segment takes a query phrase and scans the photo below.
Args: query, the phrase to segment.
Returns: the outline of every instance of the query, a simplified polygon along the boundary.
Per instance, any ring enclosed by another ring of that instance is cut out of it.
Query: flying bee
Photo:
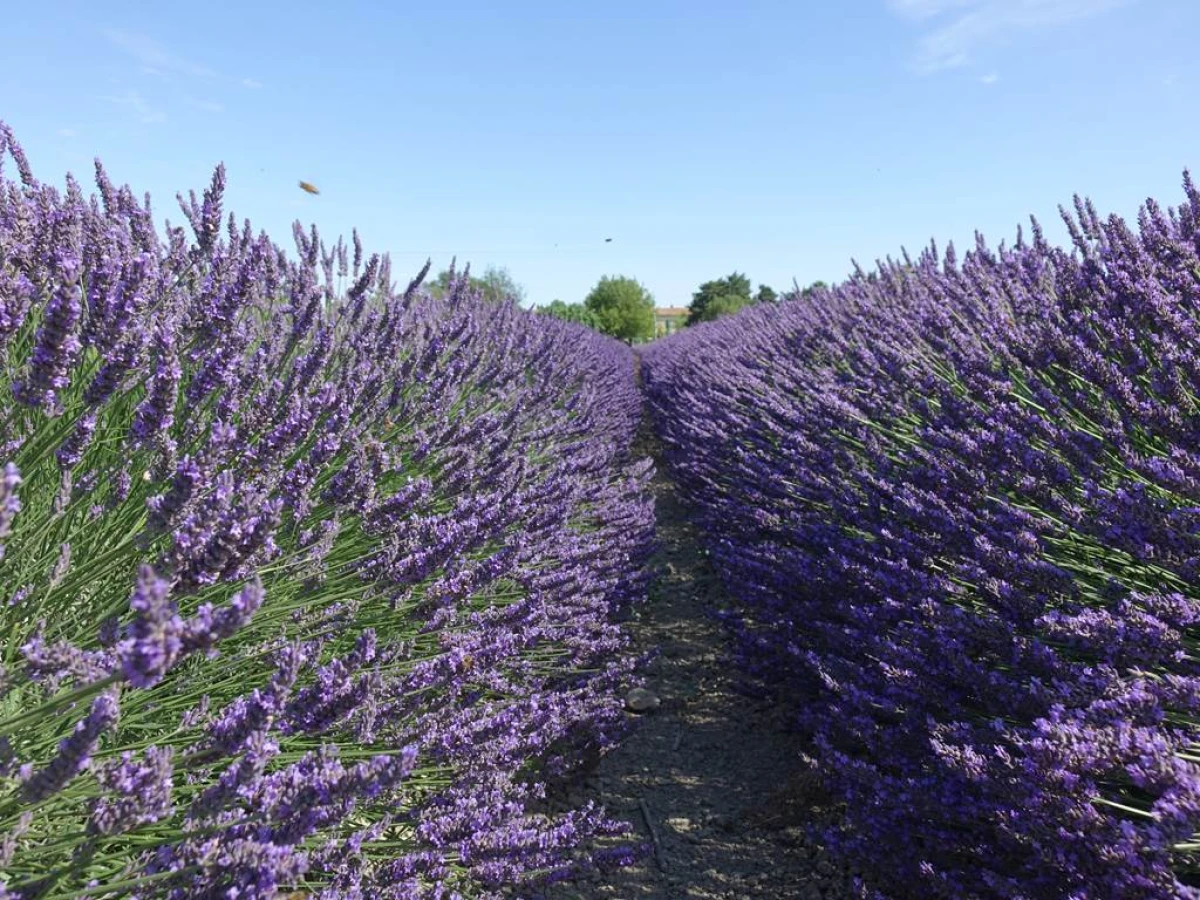
[[[300,188],[308,193],[316,195],[320,193],[316,186],[308,182],[301,180],[299,183]]]

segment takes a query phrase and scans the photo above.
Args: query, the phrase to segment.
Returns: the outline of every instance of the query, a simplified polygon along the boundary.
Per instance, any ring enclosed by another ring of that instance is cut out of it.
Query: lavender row
[[[1074,242],[1070,251],[1048,245],[1034,221],[1032,240],[990,250],[981,239],[960,261],[952,248],[885,262],[837,287],[692,329],[647,348],[643,355],[650,403],[678,479],[694,501],[719,569],[740,604],[731,621],[741,662],[791,704],[811,748],[808,759],[845,815],[821,836],[830,848],[855,862],[878,897],[1131,898],[1200,897],[1196,852],[1200,849],[1200,631],[1200,195],[1185,175],[1186,201],[1173,211],[1147,201],[1135,230],[1079,200],[1065,218]]]
[[[625,827],[594,807],[562,810],[546,801],[547,785],[619,738],[625,726],[619,699],[637,663],[618,621],[644,595],[653,511],[646,489],[649,465],[629,453],[640,407],[628,348],[588,331],[474,297],[466,273],[437,301],[422,289],[423,270],[402,292],[392,286],[388,259],[296,227],[294,255],[222,212],[223,168],[200,197],[179,198],[188,226],[156,231],[148,200],[111,184],[97,162],[95,198],[69,177],[63,193],[36,179],[9,130],[0,124],[0,162],[13,159],[17,175],[0,186],[0,897],[279,897],[296,890],[313,897],[447,898],[500,896],[627,858]]]

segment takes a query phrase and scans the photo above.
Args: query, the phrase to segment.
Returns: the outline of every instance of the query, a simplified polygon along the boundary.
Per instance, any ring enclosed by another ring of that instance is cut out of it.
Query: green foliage
[[[751,281],[743,274],[735,272],[727,277],[706,282],[694,293],[686,324],[691,325],[705,321],[710,321],[712,317],[708,313],[708,307],[719,298],[744,298],[748,303],[751,298]]]
[[[742,273],[735,272],[724,278],[705,282],[693,295],[686,324],[691,325],[712,320],[720,316],[736,312],[746,306],[760,302],[775,302],[778,294],[767,285],[760,285],[757,294],[752,294],[752,285],[750,279]]]
[[[601,332],[628,342],[651,339],[654,334],[654,301],[652,296],[636,279],[620,276],[606,276],[601,278],[585,300],[584,305],[595,317]]]
[[[754,300],[734,295],[722,295],[711,301],[704,310],[702,321],[711,321],[724,315],[733,314],[750,305],[754,304]]]
[[[513,279],[507,268],[503,267],[499,268],[489,266],[481,277],[470,276],[470,287],[480,293],[486,301],[500,302],[510,298],[519,305],[525,298],[525,289]],[[452,275],[451,269],[441,271],[430,287],[430,292],[435,296],[442,296],[448,289]]]
[[[585,325],[596,330],[600,330],[600,323],[596,314],[582,303],[568,304],[556,298],[550,304],[536,308],[536,312],[560,319]]]
[[[800,291],[800,296],[803,298],[807,298],[819,290],[827,290],[828,286],[823,280],[816,280],[807,287]]]

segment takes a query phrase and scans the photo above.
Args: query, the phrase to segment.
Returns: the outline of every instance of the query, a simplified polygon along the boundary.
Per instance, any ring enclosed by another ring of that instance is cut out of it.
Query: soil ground
[[[738,674],[729,660],[726,635],[710,613],[727,601],[653,438],[644,423],[638,455],[654,455],[658,469],[654,484],[660,551],[656,561],[660,573],[648,601],[627,624],[640,649],[661,648],[661,655],[649,666],[646,687],[662,700],[658,709],[636,716],[637,729],[621,746],[602,759],[570,799],[597,799],[616,817],[630,821],[655,852],[636,865],[585,882],[559,885],[548,895],[554,900],[591,900],[762,898],[769,900],[840,900],[854,896],[848,875],[806,838],[804,826],[820,814],[800,759],[800,739],[787,728],[785,713],[775,704],[738,691]]]

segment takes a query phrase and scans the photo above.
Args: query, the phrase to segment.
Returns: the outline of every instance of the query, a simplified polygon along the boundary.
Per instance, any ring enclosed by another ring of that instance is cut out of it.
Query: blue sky
[[[368,249],[390,251],[399,283],[432,255],[436,271],[455,254],[478,270],[505,265],[533,302],[580,301],[601,275],[635,276],[665,305],[686,305],[698,283],[738,270],[777,288],[845,277],[851,266],[952,239],[962,248],[978,228],[994,244],[1035,214],[1053,240],[1066,239],[1055,210],[1076,192],[1092,197],[1100,211],[1132,217],[1148,195],[1176,206],[1184,167],[1200,175],[1198,4],[1191,0],[856,0],[809,2],[624,2],[253,3],[207,0],[203,3],[44,2],[12,4],[3,15],[5,65],[0,66],[0,117],[14,128],[39,178],[59,184],[69,170],[91,183],[92,158],[101,157],[114,180],[151,193],[157,220],[183,221],[173,195],[206,185],[217,161],[228,166],[228,207],[290,248],[291,221],[315,222],[328,241],[357,225]],[[318,185],[319,197],[300,191],[298,178]]]

